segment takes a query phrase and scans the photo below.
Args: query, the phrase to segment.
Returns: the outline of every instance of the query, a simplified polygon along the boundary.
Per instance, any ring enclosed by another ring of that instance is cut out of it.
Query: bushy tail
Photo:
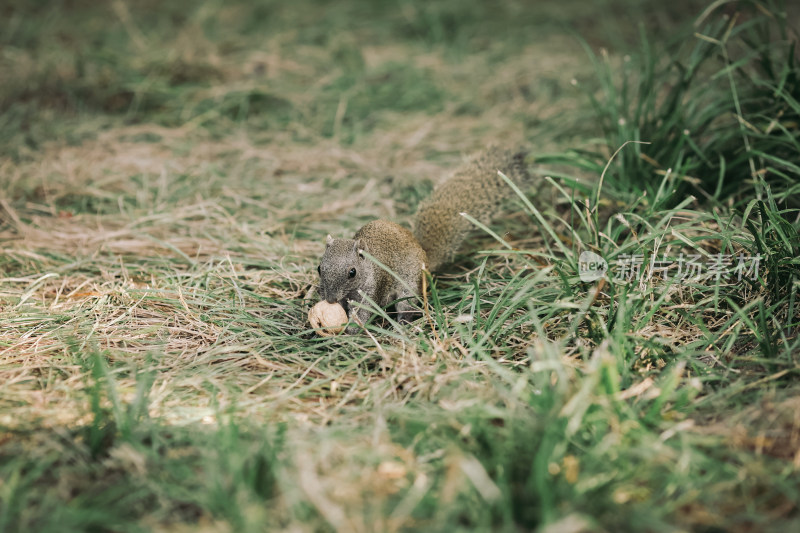
[[[434,189],[430,197],[421,204],[414,220],[414,236],[426,252],[429,271],[433,272],[450,262],[473,225],[459,213],[465,212],[482,223],[487,224],[499,211],[504,201],[514,192],[496,172],[501,171],[518,185],[529,180],[529,176],[524,161],[525,153],[491,147],[475,157]]]

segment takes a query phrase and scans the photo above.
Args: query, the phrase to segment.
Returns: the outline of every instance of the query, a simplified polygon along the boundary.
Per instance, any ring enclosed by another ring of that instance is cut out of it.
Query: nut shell
[[[330,336],[335,335],[343,331],[348,320],[347,315],[343,307],[338,303],[331,304],[323,300],[314,305],[309,311],[308,316],[309,321],[312,327],[316,329],[318,334],[322,336]]]

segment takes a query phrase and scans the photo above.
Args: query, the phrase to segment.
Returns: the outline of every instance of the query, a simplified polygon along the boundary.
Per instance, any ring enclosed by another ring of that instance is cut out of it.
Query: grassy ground
[[[780,3],[726,3],[596,2],[392,2],[124,2],[10,0],[0,7],[0,475],[0,531],[567,531],[789,531],[800,526],[800,343],[798,339],[800,83],[792,21]],[[399,330],[378,317],[364,336],[316,337],[304,319],[326,233],[344,237],[375,216],[408,222],[418,201],[466,155],[490,143],[531,148],[530,169],[541,178],[491,227],[501,242],[479,231],[455,266],[431,282],[427,317]],[[608,260],[606,278],[582,280],[580,253],[589,251]],[[705,268],[703,276],[678,279],[688,256]],[[708,270],[719,257],[731,262],[727,277]],[[639,256],[644,276],[625,276]],[[649,264],[669,266],[649,278]]]

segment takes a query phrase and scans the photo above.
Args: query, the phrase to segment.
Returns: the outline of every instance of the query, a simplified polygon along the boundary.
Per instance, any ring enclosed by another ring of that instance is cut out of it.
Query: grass
[[[486,6],[451,2],[302,2],[285,3],[14,2],[0,12],[0,139],[0,531],[709,531],[785,531],[797,528],[800,456],[798,304],[798,74],[789,6],[776,3],[702,4],[627,2]],[[471,152],[490,142],[533,147],[529,167],[541,180],[485,232],[478,232],[450,270],[430,280],[426,316],[402,329],[377,316],[364,336],[316,337],[306,322],[325,234],[348,235],[375,216],[405,222],[436,181]],[[706,267],[724,259],[733,268],[745,257],[743,275],[674,278],[691,258]],[[581,279],[582,251],[607,259],[610,269],[603,279]],[[646,275],[651,264],[666,267],[652,275],[626,279],[637,256]]]

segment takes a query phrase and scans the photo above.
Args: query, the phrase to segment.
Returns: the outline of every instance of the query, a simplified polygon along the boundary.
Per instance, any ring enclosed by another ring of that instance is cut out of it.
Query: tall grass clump
[[[596,83],[584,84],[594,113],[603,150],[579,152],[584,164],[591,164],[599,172],[609,155],[626,142],[634,142],[614,158],[605,181],[615,190],[648,195],[647,203],[656,207],[668,197],[658,191],[666,186],[672,205],[691,193],[712,204],[725,201],[743,203],[754,195],[762,199],[769,187],[778,202],[797,207],[794,196],[800,189],[800,170],[796,156],[800,147],[800,73],[795,38],[781,2],[736,2],[735,8],[724,8],[720,1],[709,6],[696,20],[690,31],[679,31],[673,43],[655,47],[642,29],[640,51],[614,62],[603,49],[598,56],[584,44],[596,68]]]
[[[539,158],[539,163],[561,163],[599,177],[591,187],[561,174],[569,195],[587,198],[586,203],[561,200],[570,205],[569,226],[580,220],[588,231],[586,247],[573,247],[577,253],[585,249],[601,253],[611,264],[640,255],[642,272],[650,270],[637,288],[608,285],[612,306],[619,310],[630,303],[621,302],[654,283],[652,266],[672,264],[654,279],[670,279],[650,296],[658,305],[644,317],[666,315],[706,332],[701,340],[686,346],[701,349],[715,347],[723,353],[744,353],[754,349],[767,359],[793,365],[800,319],[794,297],[800,277],[800,214],[796,200],[800,185],[798,107],[800,72],[796,52],[796,37],[790,32],[786,14],[777,3],[736,3],[736,9],[722,9],[716,2],[699,15],[690,31],[665,48],[652,46],[643,31],[641,53],[614,61],[603,51],[599,57],[590,52],[597,74],[597,84],[585,83],[601,136],[590,149]],[[693,256],[716,269],[701,277],[675,278],[684,258]],[[744,257],[757,262],[757,272],[741,276]],[[667,305],[677,297],[686,307]],[[572,243],[581,243],[575,234]]]

